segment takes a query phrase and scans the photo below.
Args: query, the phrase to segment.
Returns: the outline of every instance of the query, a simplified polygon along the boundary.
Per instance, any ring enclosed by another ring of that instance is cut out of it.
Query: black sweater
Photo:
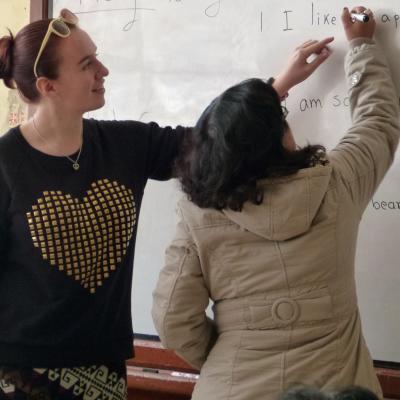
[[[80,169],[76,172],[67,158],[46,155],[30,146],[16,127],[0,138],[0,365],[43,367],[62,367],[86,365],[123,360],[132,356],[131,285],[137,223],[144,189],[148,178],[163,180],[170,177],[172,163],[179,150],[185,130],[179,126],[176,130],[169,128],[161,129],[154,123],[84,120],[83,146],[80,161]]]

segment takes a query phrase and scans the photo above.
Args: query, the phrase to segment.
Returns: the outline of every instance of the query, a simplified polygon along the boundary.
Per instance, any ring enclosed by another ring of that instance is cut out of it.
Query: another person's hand
[[[374,34],[376,25],[373,14],[370,10],[364,7],[361,6],[353,8],[350,12],[347,7],[344,8],[341,16],[344,29],[348,42],[353,39],[362,37],[367,38],[372,38]],[[368,22],[353,21],[350,13],[362,14],[366,14],[369,18]]]
[[[319,41],[315,40],[309,40],[297,47],[295,51],[289,60],[286,66],[283,70],[275,79],[273,86],[281,98],[294,86],[308,78],[329,56],[331,52],[327,45],[335,39],[332,36]],[[311,61],[307,60],[313,55],[314,57]]]

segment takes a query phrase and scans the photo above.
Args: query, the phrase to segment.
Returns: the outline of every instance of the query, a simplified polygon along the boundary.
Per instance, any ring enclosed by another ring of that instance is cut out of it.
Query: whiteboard
[[[193,125],[201,112],[211,100],[229,86],[249,77],[267,77],[277,74],[284,65],[295,46],[309,38],[336,37],[331,58],[306,82],[292,90],[286,104],[290,112],[288,118],[299,144],[310,142],[323,144],[329,149],[334,146],[350,124],[347,93],[344,77],[343,62],[347,47],[340,21],[341,9],[349,3],[342,1],[230,0],[54,0],[53,15],[58,15],[60,8],[67,7],[80,16],[80,26],[87,30],[99,48],[99,57],[110,70],[110,75],[106,79],[106,106],[88,116],[103,119],[136,119],[144,121],[155,121],[162,125]],[[365,336],[374,359],[400,362],[400,262],[400,156],[396,157],[394,165],[367,210],[361,226],[356,270],[359,300]],[[135,261],[132,304],[135,333],[156,335],[150,314],[153,289],[163,262],[164,250],[172,237],[176,222],[175,205],[180,196],[176,182],[149,182],[146,189],[139,224]],[[379,0],[362,2],[374,11],[378,23],[377,38],[388,52],[396,81],[400,83],[400,7],[398,1]]]

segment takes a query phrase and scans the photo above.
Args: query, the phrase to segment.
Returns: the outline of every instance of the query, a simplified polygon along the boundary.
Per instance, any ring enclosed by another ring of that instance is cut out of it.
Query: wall
[[[5,133],[9,128],[22,122],[27,117],[27,108],[20,99],[16,90],[9,90],[2,84],[0,87],[0,134]],[[0,32],[1,36],[8,34],[7,27],[15,35],[22,26],[29,22],[29,0],[0,0]]]

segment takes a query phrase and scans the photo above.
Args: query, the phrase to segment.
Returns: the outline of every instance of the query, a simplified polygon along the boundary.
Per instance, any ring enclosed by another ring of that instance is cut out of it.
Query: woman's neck
[[[37,109],[32,117],[25,123],[21,127],[22,134],[31,146],[49,155],[60,156],[70,155],[78,151],[82,145],[83,135],[83,121],[82,116],[74,116],[58,113],[53,110],[50,112],[43,109]]]

